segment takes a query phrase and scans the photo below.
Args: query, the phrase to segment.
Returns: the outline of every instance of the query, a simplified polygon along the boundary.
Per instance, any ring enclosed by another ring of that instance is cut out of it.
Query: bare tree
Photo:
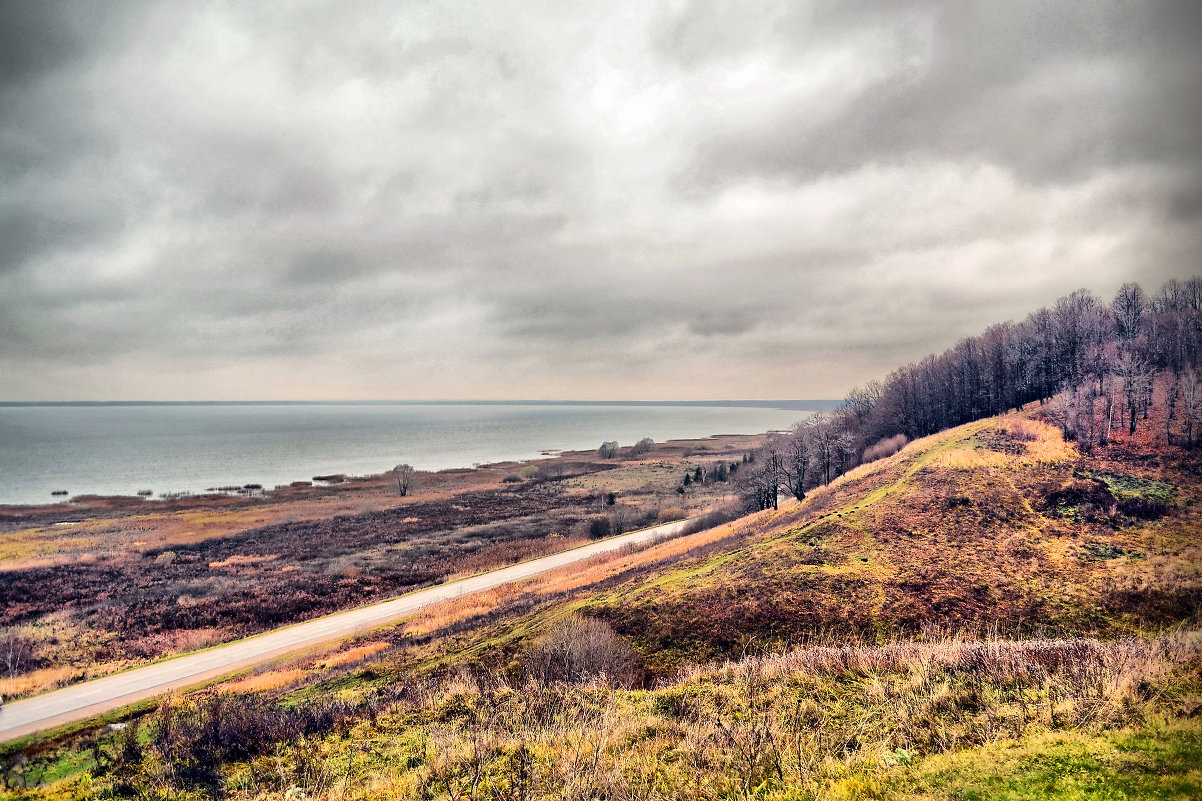
[[[1147,304],[1146,295],[1138,283],[1130,282],[1122,284],[1111,305],[1120,338],[1126,342],[1131,342],[1139,335]]]
[[[417,490],[417,481],[416,470],[406,462],[398,465],[393,469],[393,477],[399,495],[403,497]]]
[[[821,412],[812,416],[809,423],[810,427],[809,441],[812,447],[812,452],[816,467],[821,473],[822,479],[821,483],[828,484],[831,480],[838,460],[839,432],[834,419],[831,415]]]
[[[795,426],[791,433],[784,443],[784,471],[789,490],[797,500],[804,500],[811,457],[808,425],[803,421]]]
[[[654,444],[654,440],[650,438],[644,437],[629,448],[629,455],[634,456],[638,456],[650,452]]]
[[[1195,427],[1202,422],[1202,378],[1195,369],[1190,368],[1182,374],[1179,390],[1181,402],[1181,415],[1183,432],[1187,446],[1192,446],[1194,442]]]
[[[783,438],[773,437],[765,445],[736,475],[735,483],[748,508],[756,510],[778,509],[780,488],[786,481],[784,449],[785,445]]]
[[[11,630],[7,630],[0,637],[0,661],[8,677],[12,679],[30,670],[34,665],[33,643],[27,638],[21,636]]]
[[[1145,360],[1128,349],[1121,354],[1116,363],[1115,374],[1123,381],[1123,391],[1126,402],[1128,415],[1128,436],[1135,435],[1137,418],[1144,409],[1144,403],[1147,396],[1147,388],[1151,383],[1151,372]]]
[[[597,453],[599,458],[606,459],[611,459],[618,455],[619,446],[617,441],[604,441],[598,449]]]
[[[1076,388],[1069,386],[1053,399],[1052,407],[1055,417],[1061,428],[1062,435],[1065,441],[1072,441],[1076,435],[1076,421],[1078,394]]]

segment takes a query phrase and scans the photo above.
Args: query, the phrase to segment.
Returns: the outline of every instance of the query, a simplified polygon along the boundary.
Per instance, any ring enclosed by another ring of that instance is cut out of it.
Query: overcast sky
[[[649,399],[841,397],[848,388],[1084,286],[1107,298],[1127,279],[1154,289],[1165,279],[1202,273],[1202,46],[1202,3],[1090,2],[493,2],[85,3],[3,0],[0,12],[0,399],[506,398]]]

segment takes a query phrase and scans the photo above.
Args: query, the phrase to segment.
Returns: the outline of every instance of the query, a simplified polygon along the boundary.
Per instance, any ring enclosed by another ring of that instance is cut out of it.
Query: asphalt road
[[[529,577],[627,546],[678,533],[687,521],[678,521],[603,540],[589,545],[414,592],[389,600],[300,623],[205,650],[58,689],[49,693],[5,704],[0,710],[0,741],[12,740],[36,732],[79,721],[179,688],[189,687],[310,646],[337,639],[408,616],[425,606]]]

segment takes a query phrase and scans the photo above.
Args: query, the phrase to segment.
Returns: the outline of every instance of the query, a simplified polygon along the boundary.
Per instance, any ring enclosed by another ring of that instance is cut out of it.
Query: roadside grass
[[[304,678],[306,674],[304,670],[298,669],[288,669],[286,670],[271,670],[255,674],[219,685],[219,691],[229,693],[250,693],[274,690],[295,684]]]
[[[601,674],[572,685],[468,672],[401,677],[385,686],[350,688],[309,701],[248,700],[237,715],[218,695],[167,701],[141,725],[148,733],[139,749],[97,770],[75,753],[59,753],[45,775],[76,772],[55,786],[31,789],[28,798],[104,798],[120,787],[158,798],[232,797],[237,798],[321,797],[335,799],[438,797],[483,799],[524,798],[652,797],[657,798],[1064,798],[1187,797],[1197,787],[1202,734],[1191,714],[1202,696],[1202,633],[1176,630],[1150,639],[981,639],[946,634],[876,646],[819,638],[793,651],[692,668],[651,690],[612,687]],[[299,726],[312,733],[248,745],[243,752],[226,751],[222,737],[244,743],[247,730],[295,732]],[[198,740],[208,723],[220,708],[230,719]],[[100,746],[103,753],[116,753],[117,733]],[[214,786],[188,776],[218,776]],[[197,773],[196,764],[209,765],[216,773]]]
[[[79,671],[73,667],[68,665],[42,668],[14,676],[8,676],[0,677],[0,698],[11,699],[52,687],[56,687],[75,679],[79,676]]]
[[[336,652],[316,662],[315,667],[322,670],[353,664],[360,662],[390,647],[391,643],[383,642],[372,642],[371,641]]]

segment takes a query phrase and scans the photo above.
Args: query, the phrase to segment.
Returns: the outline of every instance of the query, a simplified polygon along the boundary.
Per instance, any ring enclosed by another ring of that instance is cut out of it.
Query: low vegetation
[[[568,514],[574,521],[545,535],[558,547],[656,520],[692,518],[677,537],[592,558],[575,566],[429,607],[406,620],[321,652],[297,655],[209,688],[125,714],[126,729],[81,732],[4,751],[6,786],[31,798],[632,799],[877,799],[1196,798],[1202,796],[1202,486],[1191,407],[1202,317],[1202,282],[1166,286],[1151,303],[1129,284],[1108,307],[1080,292],[1015,326],[1001,326],[854,394],[845,407],[764,442],[764,447],[625,448],[615,442],[533,471],[503,466],[485,495],[441,497],[443,512],[467,516],[502,497],[536,505],[554,496],[560,504],[457,530],[496,533],[456,565],[478,568],[493,545],[520,551],[499,529]],[[338,560],[379,547],[368,517],[259,527],[238,546],[172,544],[173,559],[155,570],[176,570],[202,552],[209,570],[264,571],[286,564],[273,538],[305,530],[348,549]],[[421,498],[407,499],[383,518],[397,532],[429,515]],[[990,373],[1021,352],[1027,372]]]
[[[691,669],[653,688],[629,690],[603,676],[631,656],[598,625],[577,619],[532,649],[532,669],[515,678],[474,673],[396,683],[346,699],[331,694],[298,704],[264,699],[248,703],[218,692],[195,699],[169,699],[140,723],[91,746],[92,771],[56,788],[63,797],[102,798],[137,788],[157,796],[396,798],[885,798],[948,785],[946,755],[958,756],[957,777],[971,769],[984,781],[1020,781],[1034,791],[1042,781],[1102,782],[1111,766],[1077,759],[1057,765],[1034,757],[1026,745],[1060,734],[1055,747],[1085,752],[1101,743],[1142,738],[1182,754],[1150,752],[1142,761],[1179,781],[1181,798],[1198,785],[1197,765],[1181,759],[1199,752],[1202,730],[1187,719],[1199,706],[1202,639],[1197,631],[1177,631],[1149,639],[971,639],[936,635],[883,645],[817,642],[786,652]],[[999,750],[1011,753],[1003,775],[990,763]],[[10,786],[30,771],[9,769]]]
[[[683,499],[673,492],[678,471],[695,469],[691,443],[646,443],[637,457],[607,464],[573,453],[523,466],[505,465],[421,475],[421,484],[406,464],[370,481],[353,479],[322,487],[296,487],[262,497],[252,505],[244,498],[216,497],[174,501],[179,510],[146,510],[144,502],[128,498],[129,505],[63,508],[57,514],[75,518],[68,524],[19,529],[0,537],[0,631],[24,643],[0,676],[0,691],[10,699],[166,655],[206,647],[230,639],[579,545],[587,540],[693,514],[723,502],[724,485],[697,486]],[[710,453],[739,458],[760,438],[746,437],[709,440]]]

